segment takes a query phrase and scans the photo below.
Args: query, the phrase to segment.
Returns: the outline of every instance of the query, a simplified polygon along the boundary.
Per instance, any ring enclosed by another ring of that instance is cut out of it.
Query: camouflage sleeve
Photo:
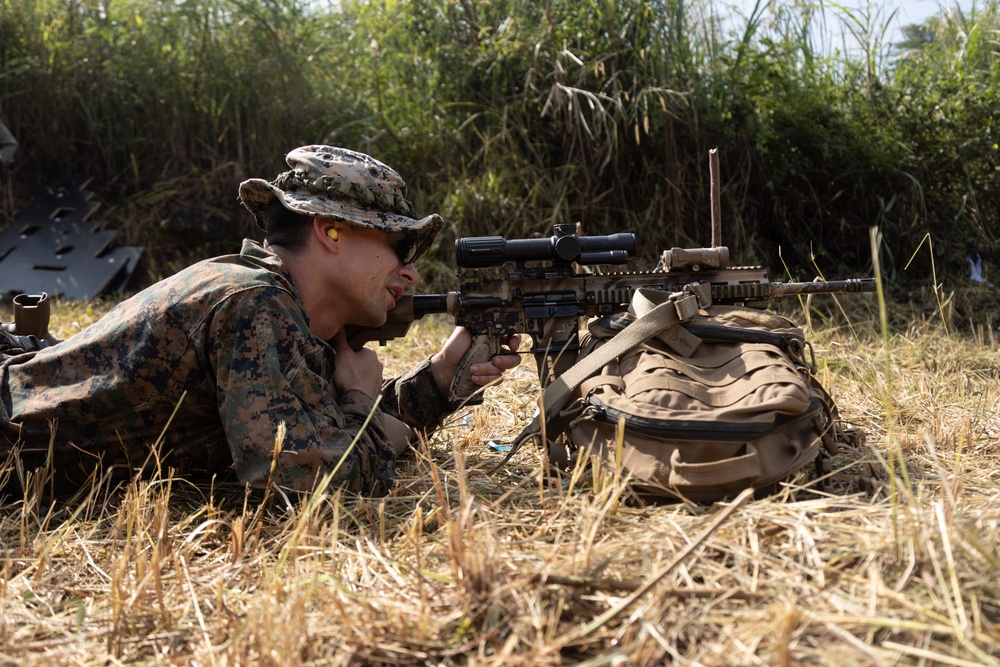
[[[390,380],[383,385],[383,396],[382,405],[386,412],[398,418],[415,429],[430,432],[439,426],[442,419],[454,409],[434,379],[427,359],[406,373]]]
[[[365,495],[384,495],[392,488],[395,476],[395,454],[385,432],[382,412],[376,409],[367,427],[358,435],[375,402],[361,391],[350,391],[338,396],[331,381],[336,356],[332,348],[311,336],[296,300],[280,289],[258,289],[231,296],[218,308],[209,327],[208,356],[213,363],[220,414],[240,481],[257,488],[264,487],[270,476],[277,485],[299,491],[309,491],[324,474],[339,466],[332,483]],[[275,460],[276,436],[280,424],[285,424],[285,436]]]

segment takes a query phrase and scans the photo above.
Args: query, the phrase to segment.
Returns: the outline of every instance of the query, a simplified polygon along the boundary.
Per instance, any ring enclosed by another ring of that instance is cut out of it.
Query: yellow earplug
[[[335,242],[339,240],[339,231],[335,228],[330,227],[326,232],[326,236]]]

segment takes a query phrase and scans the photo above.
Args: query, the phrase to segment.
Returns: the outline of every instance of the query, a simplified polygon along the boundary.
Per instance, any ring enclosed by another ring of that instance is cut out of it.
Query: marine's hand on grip
[[[465,327],[457,327],[439,352],[431,358],[432,372],[440,388],[448,397],[450,402],[475,404],[481,402],[481,394],[475,395],[482,387],[502,380],[503,372],[517,366],[520,362],[520,355],[516,354],[520,344],[520,336],[516,334],[502,337],[479,336],[473,337]]]

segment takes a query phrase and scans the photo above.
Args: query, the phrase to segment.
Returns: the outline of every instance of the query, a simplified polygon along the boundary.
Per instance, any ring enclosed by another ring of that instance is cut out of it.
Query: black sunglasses
[[[412,232],[402,231],[404,232],[389,232],[388,237],[389,243],[402,264],[404,265],[411,264],[415,260],[418,247],[418,238],[416,234]]]

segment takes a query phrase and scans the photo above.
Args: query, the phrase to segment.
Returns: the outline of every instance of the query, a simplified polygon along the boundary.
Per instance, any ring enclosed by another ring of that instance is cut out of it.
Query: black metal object
[[[557,225],[555,234],[549,238],[507,240],[500,236],[467,237],[456,240],[456,263],[461,268],[469,268],[498,266],[508,261],[513,261],[522,263],[531,261],[550,262],[556,266],[567,267],[574,262],[581,265],[616,264],[625,264],[636,251],[636,236],[630,233],[619,233],[606,236],[578,236],[573,233],[574,225]]]
[[[116,246],[117,231],[104,228],[103,224],[90,220],[101,204],[92,200],[93,194],[85,189],[92,179],[76,176],[62,179],[51,184],[24,209],[0,236],[0,294],[17,293],[42,293],[57,294],[66,299],[89,300],[102,294],[122,292],[131,277],[143,252],[141,247]]]

